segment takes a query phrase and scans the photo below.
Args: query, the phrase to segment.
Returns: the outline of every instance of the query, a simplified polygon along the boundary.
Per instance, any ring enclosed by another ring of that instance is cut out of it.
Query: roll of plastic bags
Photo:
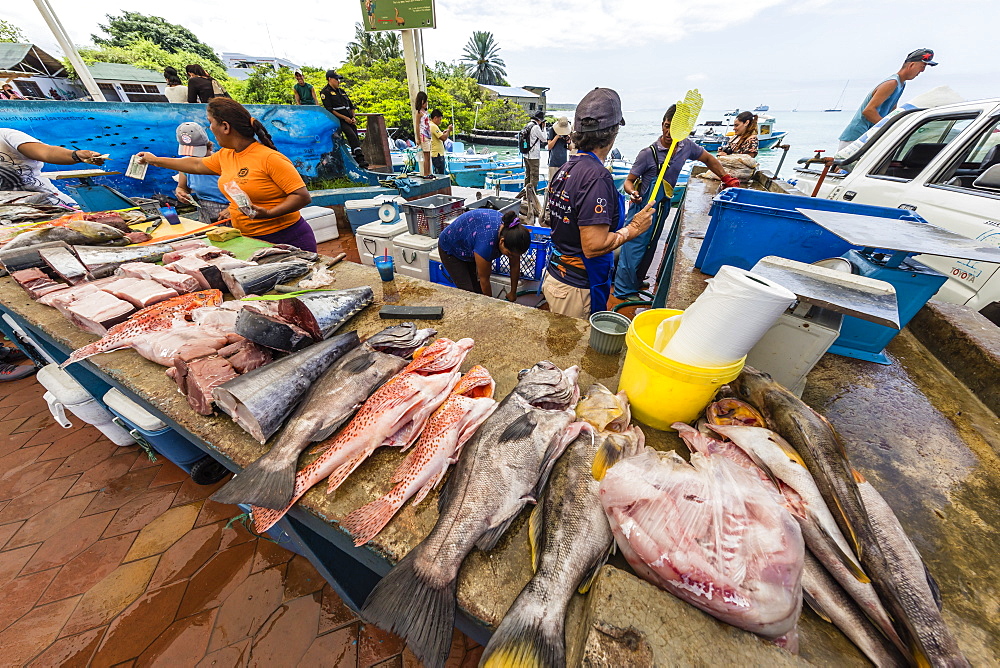
[[[708,287],[682,315],[666,320],[660,324],[653,347],[666,357],[680,363],[701,367],[718,367],[734,363],[745,356],[796,299],[796,295],[778,284],[745,270],[724,264],[715,277],[707,281]],[[677,331],[669,335],[675,326]]]
[[[836,153],[834,157],[839,160],[845,160],[855,154],[891,119],[900,113],[914,109],[923,109],[963,102],[964,98],[948,86],[939,86],[916,97],[898,106],[869,129],[856,140]]]
[[[777,641],[783,638],[793,643],[802,600],[800,581],[804,556],[804,544],[799,526],[774,491],[766,489],[750,472],[723,457],[692,454],[690,465],[674,452],[660,454],[647,447],[643,453],[623,460],[609,469],[598,491],[618,547],[637,574],[648,581],[722,621]]]

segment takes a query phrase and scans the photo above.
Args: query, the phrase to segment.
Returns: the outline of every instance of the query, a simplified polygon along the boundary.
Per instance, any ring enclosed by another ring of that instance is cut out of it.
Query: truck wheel
[[[980,314],[981,314],[996,325],[1000,327],[1000,302],[994,302],[980,310]]]
[[[223,479],[230,472],[227,468],[215,460],[211,457],[205,457],[197,462],[191,467],[190,476],[195,483],[201,485],[211,485]]]

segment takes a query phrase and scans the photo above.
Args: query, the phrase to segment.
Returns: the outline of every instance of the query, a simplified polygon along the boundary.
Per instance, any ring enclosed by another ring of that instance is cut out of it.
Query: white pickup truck
[[[843,161],[835,161],[820,187],[818,197],[913,210],[930,223],[981,242],[983,246],[1000,247],[1000,97],[923,109],[914,109],[896,114],[854,155]],[[968,305],[1000,325],[1000,264],[922,255],[915,258],[949,277],[935,297],[939,300]],[[821,173],[820,169],[808,165],[795,171],[796,187],[807,195],[812,193]]]

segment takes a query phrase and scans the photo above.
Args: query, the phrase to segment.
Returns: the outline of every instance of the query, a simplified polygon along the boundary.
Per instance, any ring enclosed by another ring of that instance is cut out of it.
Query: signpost
[[[361,5],[365,30],[369,32],[387,30],[407,30],[436,27],[436,20],[434,8],[434,0],[361,0]]]

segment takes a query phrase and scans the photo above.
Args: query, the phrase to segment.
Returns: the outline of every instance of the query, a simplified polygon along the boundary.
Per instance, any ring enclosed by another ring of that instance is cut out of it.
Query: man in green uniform
[[[295,101],[295,105],[317,105],[315,94],[314,86],[305,82],[302,72],[295,72],[296,83],[293,88]]]

